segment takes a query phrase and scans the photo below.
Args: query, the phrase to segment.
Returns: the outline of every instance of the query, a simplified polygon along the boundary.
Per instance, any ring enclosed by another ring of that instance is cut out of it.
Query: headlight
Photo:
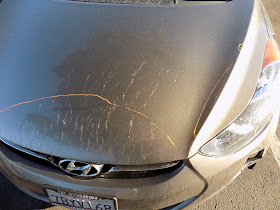
[[[264,56],[263,67],[258,80],[256,90],[253,97],[251,101],[247,107],[239,117],[231,124],[225,129],[203,146],[198,151],[204,155],[211,156],[223,156],[232,154],[241,149],[252,141],[268,124],[272,118],[274,110],[275,105],[272,94],[274,87],[277,83],[278,78],[278,74],[280,70],[280,57],[278,48],[276,43],[274,39],[270,38],[267,43]]]

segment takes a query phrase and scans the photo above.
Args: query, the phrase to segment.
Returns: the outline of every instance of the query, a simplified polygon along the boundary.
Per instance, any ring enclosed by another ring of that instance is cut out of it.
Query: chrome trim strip
[[[143,165],[131,165],[133,166],[128,165],[124,165],[112,166],[110,170],[106,172],[102,173],[99,174],[102,175],[106,175],[110,173],[119,172],[131,172],[148,171],[159,170],[169,168],[174,166],[180,163],[180,161],[176,161],[172,162],[159,164]],[[36,152],[30,150],[17,145],[1,137],[0,136],[0,141],[5,144],[15,149],[30,155],[47,161],[58,167],[60,166],[52,160],[52,156],[50,156]],[[89,163],[87,164],[91,164],[93,163]],[[64,158],[60,159],[63,160],[63,159]]]
[[[174,166],[178,164],[181,161],[176,161],[172,162],[159,164],[143,165],[136,166],[138,165],[128,166],[130,165],[124,165],[114,166],[107,172],[119,172],[117,171],[128,172],[146,171],[159,170],[169,168]]]
[[[15,144],[5,139],[0,137],[0,140],[5,144],[11,147],[20,151],[36,157],[42,159],[49,161],[47,157],[47,155],[42,154],[26,149]]]

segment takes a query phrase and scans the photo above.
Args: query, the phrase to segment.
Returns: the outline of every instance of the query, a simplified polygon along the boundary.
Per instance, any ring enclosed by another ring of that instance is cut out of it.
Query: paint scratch
[[[196,137],[197,136],[196,131],[202,115],[204,111],[209,100],[217,86],[223,77],[228,71],[232,66],[234,64],[231,64],[223,73],[213,88],[204,105],[198,119],[194,129],[193,134]]]
[[[8,110],[17,106],[21,106],[20,105],[32,103],[38,101],[55,98],[64,97],[84,96],[89,97],[96,97],[102,100],[115,107],[121,108],[139,115],[143,117],[149,121],[151,125],[158,129],[158,130],[166,136],[173,146],[175,145],[171,138],[169,134],[163,130],[157,125],[146,115],[142,113],[132,109],[125,107],[123,107],[117,104],[111,102],[107,99],[97,94],[65,94],[63,95],[57,95],[44,97],[32,100],[22,102],[15,104],[12,105],[2,110],[0,110],[0,113],[6,112]]]

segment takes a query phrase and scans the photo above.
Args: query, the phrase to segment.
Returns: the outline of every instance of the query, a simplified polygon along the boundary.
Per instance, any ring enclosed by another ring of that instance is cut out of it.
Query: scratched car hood
[[[191,145],[194,140],[193,132],[197,124],[197,132],[213,106],[228,76],[220,83],[201,118],[201,122],[197,123],[204,105],[213,88],[228,67],[232,66],[236,60],[239,52],[238,47],[245,37],[253,8],[254,2],[249,0],[239,0],[208,5],[163,6],[102,4],[65,1],[10,0],[2,2],[0,9],[0,97],[1,101],[0,126],[0,136],[29,149],[44,153],[61,157],[99,163],[140,165],[186,159]]]

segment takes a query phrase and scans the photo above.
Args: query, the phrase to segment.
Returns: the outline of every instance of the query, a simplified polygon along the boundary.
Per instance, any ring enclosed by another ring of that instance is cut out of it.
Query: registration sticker
[[[44,188],[50,202],[54,205],[55,205],[76,209],[81,209],[102,210],[117,210],[117,202],[116,198],[112,197],[113,198],[108,198],[105,196],[99,196],[87,195],[78,193],[70,192],[58,189]]]

